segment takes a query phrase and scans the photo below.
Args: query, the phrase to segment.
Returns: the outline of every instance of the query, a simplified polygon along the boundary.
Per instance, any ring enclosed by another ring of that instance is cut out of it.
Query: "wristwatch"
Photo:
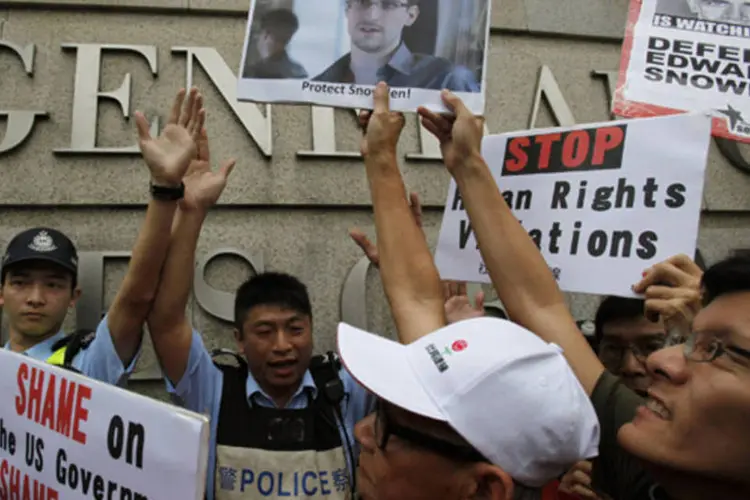
[[[152,181],[150,184],[150,192],[153,199],[163,201],[176,201],[181,199],[184,197],[185,187],[182,181],[178,187],[171,187],[155,185]]]

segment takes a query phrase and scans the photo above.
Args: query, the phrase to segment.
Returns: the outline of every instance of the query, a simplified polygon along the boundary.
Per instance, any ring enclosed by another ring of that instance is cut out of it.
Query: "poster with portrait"
[[[619,80],[614,102],[614,114],[625,117],[648,117],[688,111],[710,112],[714,118],[712,132],[717,136],[750,143],[750,27],[750,2],[742,0],[631,0],[630,9],[622,51]]]
[[[267,103],[298,103],[350,108],[371,108],[374,88],[379,81],[387,82],[391,90],[391,108],[400,111],[414,111],[421,105],[437,111],[445,111],[439,92],[446,88],[456,93],[474,113],[484,114],[486,66],[491,0],[251,0],[241,63],[238,74],[238,100]]]

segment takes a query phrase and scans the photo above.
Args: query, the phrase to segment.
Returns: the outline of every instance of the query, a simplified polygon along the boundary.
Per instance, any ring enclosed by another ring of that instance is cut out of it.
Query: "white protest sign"
[[[683,111],[711,112],[714,117],[714,135],[750,143],[750,38],[750,8],[745,0],[631,0],[630,10],[622,51],[619,82],[614,101],[614,114],[626,117],[646,117],[672,114]]]
[[[0,500],[42,499],[47,500],[118,499],[123,500],[202,499],[204,494],[208,449],[209,426],[206,418],[42,362],[0,348]]]
[[[418,0],[330,0],[298,1],[288,8],[267,0],[251,0],[238,80],[238,100],[271,103],[304,103],[349,108],[372,109],[374,85],[383,80],[391,87],[391,108],[400,111],[415,111],[420,105],[439,111],[445,111],[439,92],[445,88],[454,91],[475,114],[483,114],[485,103],[486,64],[489,36],[491,0],[464,0],[445,2]]]
[[[683,114],[668,117],[603,123],[489,136],[484,138],[482,152],[507,203],[539,248],[563,291],[632,296],[631,285],[637,282],[646,268],[679,253],[693,255],[696,244],[711,123],[709,115]],[[476,239],[455,182],[451,181],[435,257],[442,279],[489,283],[490,279],[477,247]]]

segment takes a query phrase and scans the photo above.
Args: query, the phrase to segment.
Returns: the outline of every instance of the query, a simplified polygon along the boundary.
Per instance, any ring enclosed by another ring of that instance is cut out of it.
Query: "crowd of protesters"
[[[395,153],[404,123],[404,115],[390,111],[387,85],[376,87],[373,110],[360,113],[362,155],[372,198],[376,238],[373,243],[360,229],[350,235],[378,269],[396,328],[398,342],[341,324],[338,334],[338,355],[314,356],[312,309],[306,285],[282,271],[256,274],[236,290],[233,331],[238,353],[211,353],[186,316],[197,242],[208,211],[218,201],[234,167],[233,159],[213,169],[202,98],[196,89],[177,93],[168,123],[159,137],[151,137],[146,116],[136,114],[139,143],[150,178],[150,199],[126,275],[114,301],[95,332],[64,333],[60,325],[79,296],[76,247],[68,237],[52,228],[32,228],[12,238],[3,257],[1,303],[11,338],[4,348],[75,370],[107,383],[125,386],[137,360],[146,324],[174,402],[211,418],[211,440],[206,499],[268,498],[259,488],[238,489],[229,472],[238,469],[269,471],[295,480],[292,497],[378,500],[574,498],[628,500],[750,499],[750,253],[738,252],[704,270],[687,256],[676,256],[634,277],[633,290],[643,298],[605,297],[596,313],[594,348],[580,331],[540,251],[511,212],[481,153],[484,119],[470,114],[459,98],[447,91],[442,95],[450,116],[419,108],[421,122],[440,142],[444,164],[459,188],[502,311],[485,308],[481,292],[472,304],[464,283],[442,283],[421,227],[419,197],[407,194]]]

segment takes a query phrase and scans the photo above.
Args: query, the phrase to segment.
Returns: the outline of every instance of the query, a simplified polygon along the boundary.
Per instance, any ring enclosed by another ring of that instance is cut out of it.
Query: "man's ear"
[[[241,348],[242,346],[243,336],[242,332],[239,329],[235,328],[233,330],[233,334],[236,341],[240,347]]]
[[[76,304],[79,299],[80,299],[82,292],[80,288],[76,287],[72,292],[71,299],[69,304],[69,308],[73,308]]]
[[[415,23],[419,16],[420,12],[419,6],[415,5],[408,7],[408,13],[409,17],[407,23],[406,21],[405,26],[411,26]]]
[[[471,467],[470,472],[471,480],[471,488],[461,495],[467,500],[512,500],[513,496],[513,481],[509,474],[495,465],[487,463],[477,463]]]

